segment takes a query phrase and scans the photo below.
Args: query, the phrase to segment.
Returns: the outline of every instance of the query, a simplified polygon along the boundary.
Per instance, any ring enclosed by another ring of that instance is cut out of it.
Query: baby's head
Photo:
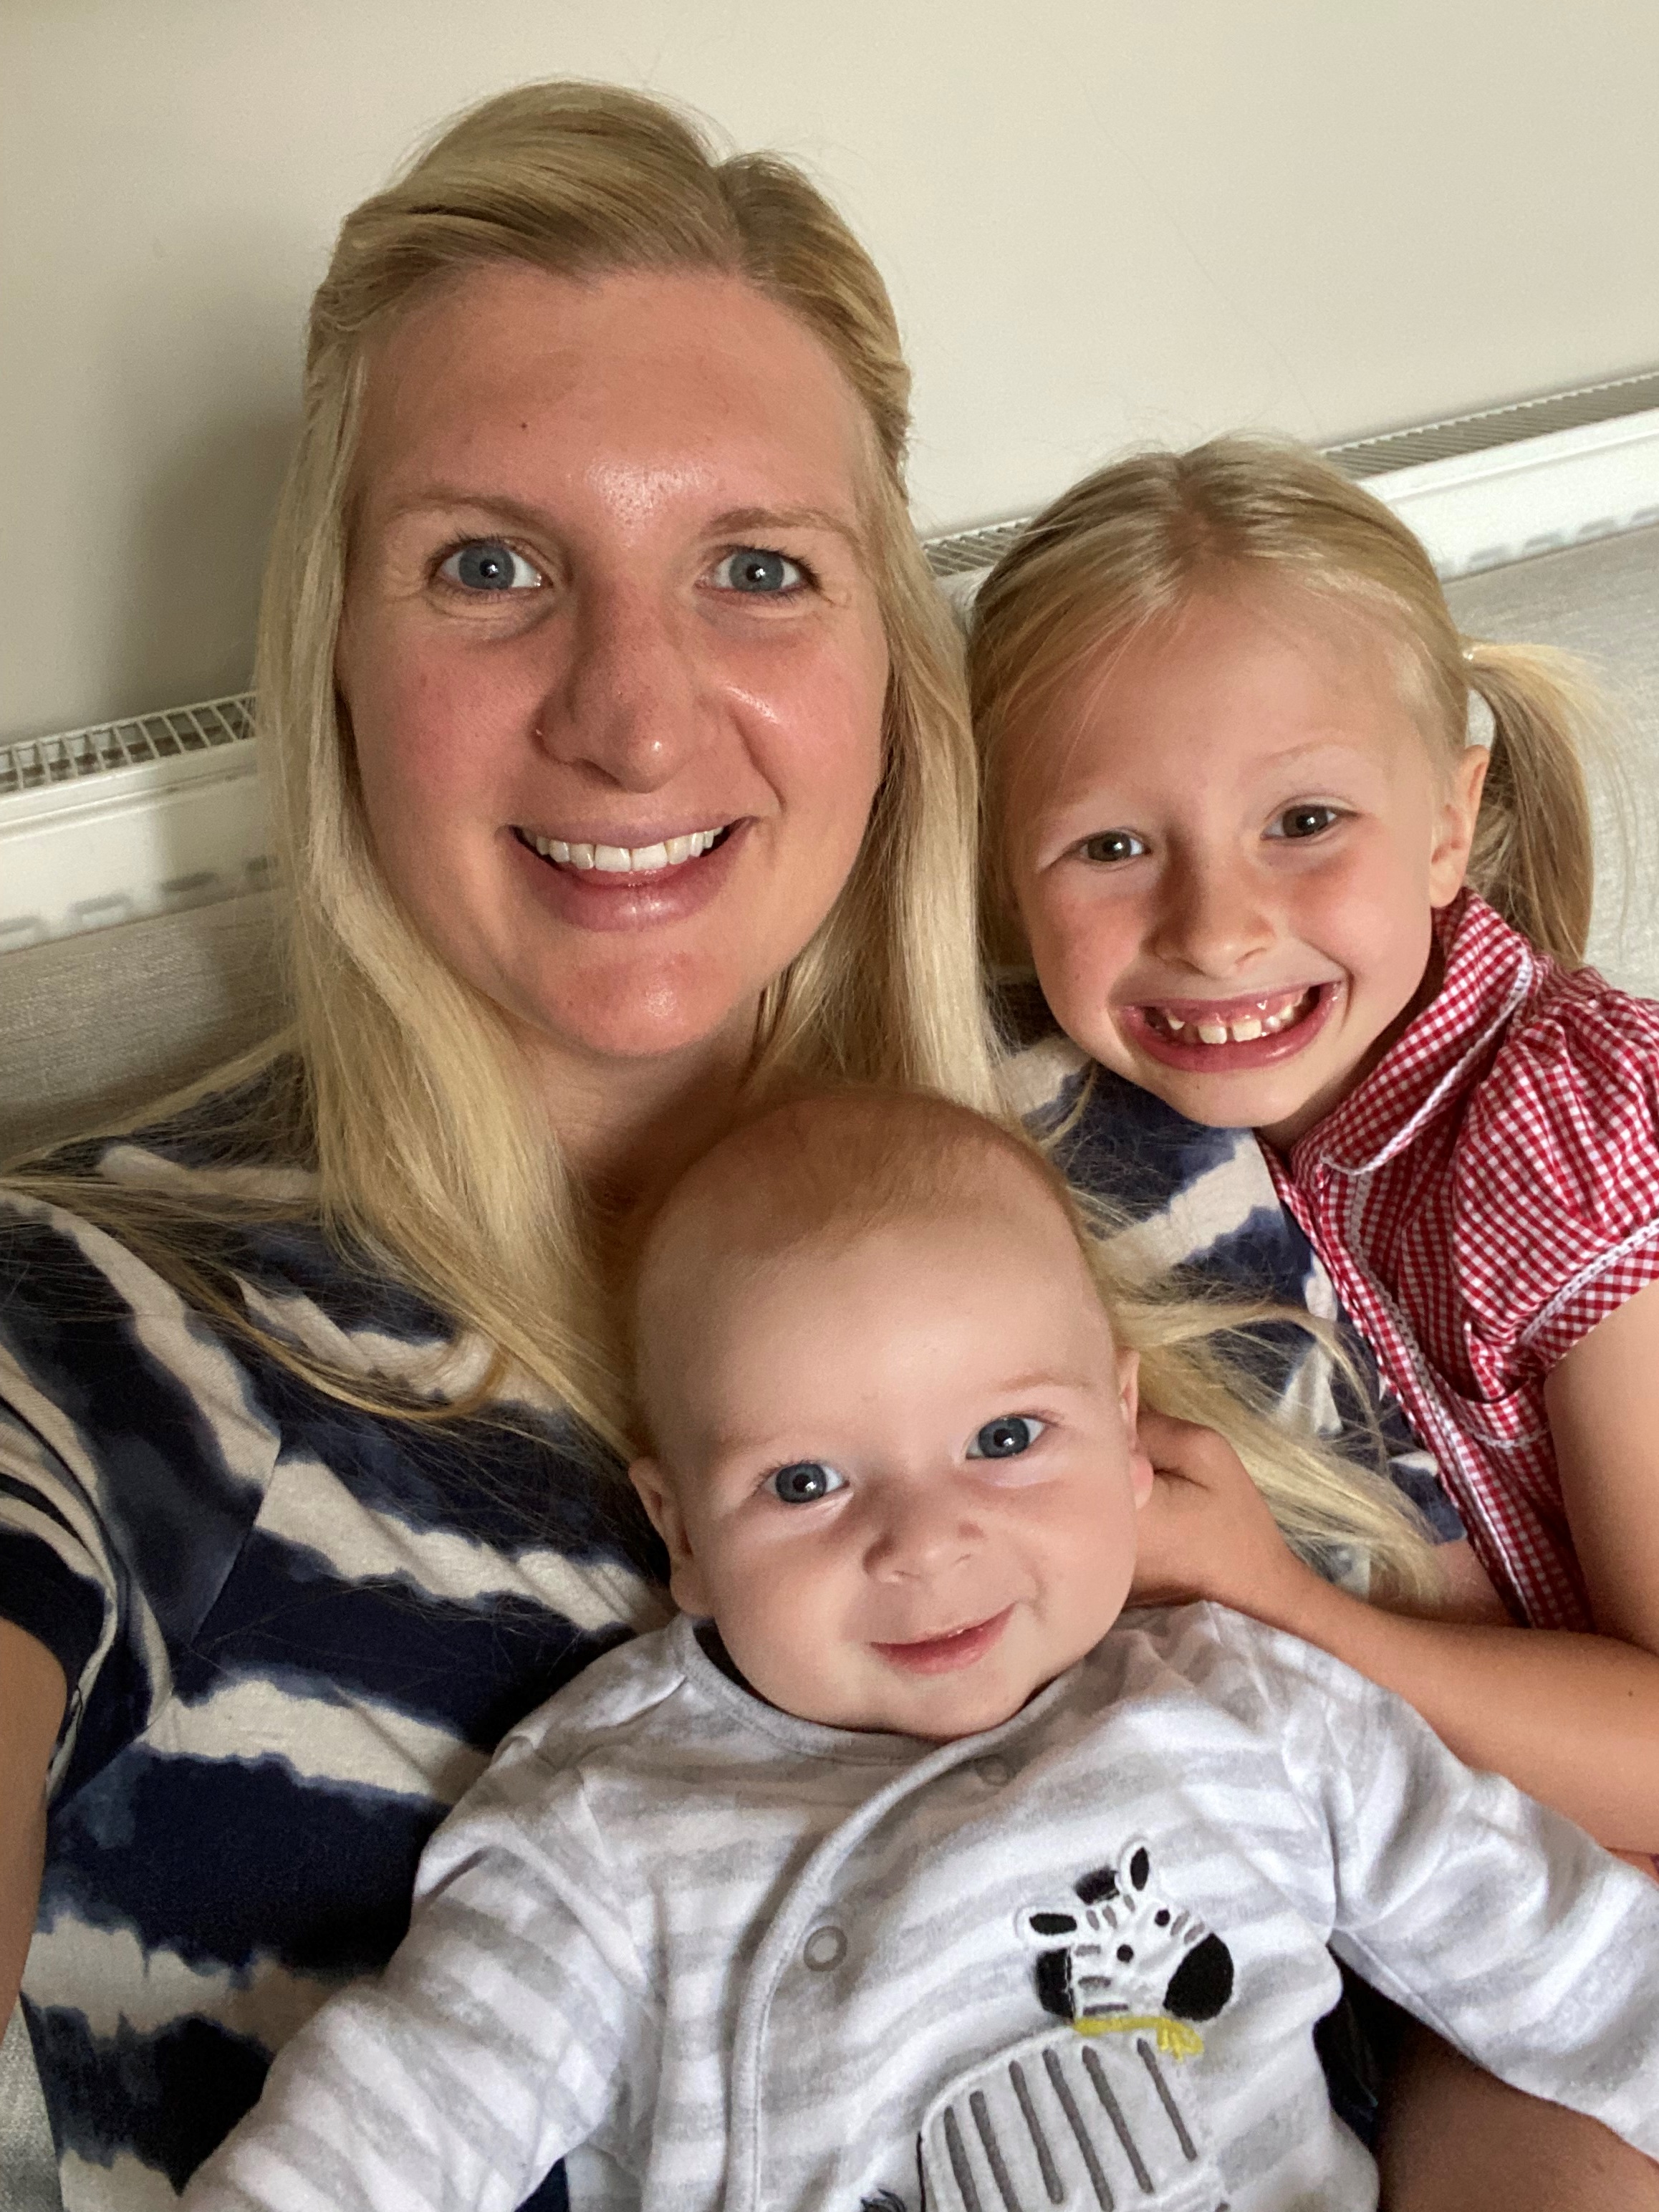
[[[1570,732],[1583,702],[1549,655],[1462,640],[1424,547],[1388,509],[1315,455],[1265,441],[1228,438],[1183,454],[1151,453],[1104,470],[1064,494],[1018,540],[979,594],[970,649],[975,717],[984,756],[991,903],[1024,939],[1056,1018],[1094,1056],[1194,1119],[1294,1139],[1357,1082],[1411,1012],[1431,967],[1432,917],[1469,880],[1542,948],[1576,962],[1589,915],[1589,810]],[[1493,748],[1468,741],[1472,694],[1492,708]]]
[[[1134,1565],[1136,1513],[1151,1490],[1152,1470],[1135,1438],[1135,1358],[1116,1346],[1064,1184],[1024,1142],[964,1109],[921,1095],[849,1091],[777,1107],[725,1138],[680,1181],[653,1227],[641,1257],[634,1312],[640,1405],[652,1449],[632,1475],[672,1555],[673,1595],[686,1611],[714,1619],[732,1662],[758,1694],[797,1717],[944,1741],[998,1724],[1100,1640],[1124,1603]]]

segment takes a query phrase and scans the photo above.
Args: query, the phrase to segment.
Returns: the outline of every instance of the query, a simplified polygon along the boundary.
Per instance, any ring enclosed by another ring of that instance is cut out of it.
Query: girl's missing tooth
[[[1613,990],[1581,963],[1592,892],[1589,814],[1576,739],[1593,702],[1560,656],[1461,637],[1423,547],[1387,509],[1311,454],[1237,438],[1109,467],[1068,492],[1026,532],[981,592],[971,650],[976,715],[986,757],[991,902],[1010,941],[1024,940],[1059,1024],[1102,1065],[1199,1122],[1256,1128],[1278,1182],[1461,1504],[1478,1554],[1515,1620],[1567,1632],[1542,1641],[1504,1631],[1390,1618],[1321,1584],[1288,1554],[1224,1468],[1212,1488],[1164,1498],[1180,1518],[1181,1583],[1304,1633],[1408,1696],[1466,1758],[1504,1771],[1620,1847],[1650,1850],[1659,1838],[1659,1007]],[[1491,746],[1469,741],[1484,704]]]

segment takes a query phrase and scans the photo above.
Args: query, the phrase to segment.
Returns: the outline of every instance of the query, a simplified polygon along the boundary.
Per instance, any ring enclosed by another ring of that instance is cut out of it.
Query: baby
[[[631,1472],[670,1552],[678,1620],[605,1656],[515,1732],[427,1850],[409,1936],[380,1981],[339,1996],[277,2057],[262,2101],[187,2191],[189,2212],[520,2206],[562,2156],[574,2204],[757,2212],[987,2212],[1133,2205],[1182,2212],[1375,2205],[1375,2167],[1329,2108],[1311,2030],[1338,1997],[1337,1954],[1506,2080],[1590,2113],[1650,2155],[1659,2152],[1659,1891],[1503,1781],[1465,1770],[1404,1705],[1318,1650],[1213,1605],[1124,1615],[1152,1468],[1136,1440],[1137,1361],[1116,1340],[1063,1185],[1019,1138],[938,1099],[851,1092],[778,1107],[727,1137],[683,1179],[648,1236],[635,1304],[642,1413],[653,1449]]]

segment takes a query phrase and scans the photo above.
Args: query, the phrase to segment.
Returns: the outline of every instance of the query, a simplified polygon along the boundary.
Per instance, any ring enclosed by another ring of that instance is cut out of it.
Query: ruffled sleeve
[[[1478,1370],[1486,1355],[1541,1375],[1617,1307],[1659,1277],[1659,1004],[1612,991],[1592,970],[1553,977],[1537,1009],[1513,1026],[1486,1078],[1474,1090],[1458,1139],[1451,1191],[1458,1268],[1472,1360]]]

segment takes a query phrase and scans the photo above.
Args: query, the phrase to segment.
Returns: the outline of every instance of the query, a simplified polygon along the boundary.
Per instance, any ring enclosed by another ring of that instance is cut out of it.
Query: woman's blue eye
[[[1048,1425],[1034,1416],[1005,1416],[982,1425],[968,1448],[966,1457],[985,1459],[1004,1459],[1016,1456],[1028,1450]]]
[[[1339,810],[1326,804],[1303,803],[1287,809],[1279,815],[1267,834],[1270,836],[1288,840],[1300,840],[1317,836],[1334,824],[1341,817]]]
[[[1090,861],[1109,865],[1122,862],[1144,854],[1148,848],[1134,833],[1119,830],[1099,834],[1086,840],[1081,848],[1084,857]]]
[[[757,548],[741,548],[724,556],[715,568],[714,575],[723,588],[751,595],[782,595],[799,588],[806,581],[805,574],[799,564],[775,551]]]
[[[482,592],[507,592],[533,588],[545,581],[539,571],[522,556],[501,541],[477,541],[459,548],[445,560],[438,572],[442,578],[467,590]]]
[[[845,1486],[845,1477],[823,1462],[793,1462],[776,1470],[769,1479],[769,1486],[781,1502],[789,1504],[812,1503]]]

